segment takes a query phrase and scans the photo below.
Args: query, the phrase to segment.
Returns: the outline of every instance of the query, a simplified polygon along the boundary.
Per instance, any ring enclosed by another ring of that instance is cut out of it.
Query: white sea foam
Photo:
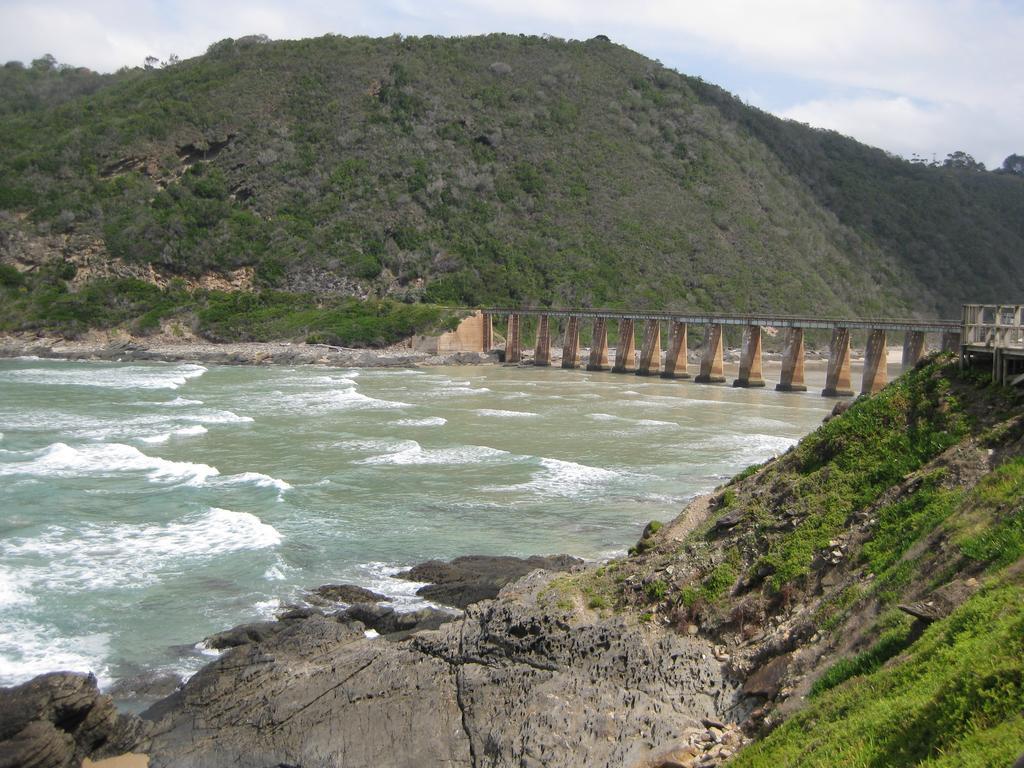
[[[695,445],[696,448],[703,448],[726,453],[730,459],[745,465],[762,462],[771,457],[783,453],[798,442],[796,439],[776,435],[764,434],[731,434],[718,436]]]
[[[589,418],[595,421],[617,421],[622,418],[611,414],[601,413],[594,413],[589,415]]]
[[[162,444],[167,442],[172,438],[195,436],[205,434],[209,431],[203,425],[198,424],[150,436],[141,438],[141,441],[152,444]]]
[[[437,426],[442,426],[446,424],[448,420],[443,417],[428,417],[419,419],[413,418],[401,419],[390,422],[390,425],[395,426],[424,427]]]
[[[453,386],[439,390],[440,394],[447,396],[452,395],[472,395],[491,392],[489,388],[485,387]]]
[[[385,595],[390,599],[386,602],[399,611],[408,611],[417,610],[426,606],[441,607],[415,594],[426,583],[395,578],[395,574],[407,570],[408,566],[398,566],[391,563],[372,561],[357,565],[353,582]]]
[[[73,530],[62,526],[51,526],[37,537],[0,541],[0,553],[9,558],[32,556],[45,557],[48,562],[61,563],[59,568],[22,568],[18,577],[34,586],[70,592],[78,592],[109,588],[140,588],[160,581],[163,571],[179,574],[184,561],[203,561],[237,552],[273,548],[282,542],[279,531],[252,514],[212,507],[199,514],[193,514],[165,524],[87,524]]]
[[[446,448],[425,449],[415,441],[405,441],[407,445],[394,452],[369,457],[356,461],[357,464],[385,465],[406,465],[473,464],[486,462],[501,456],[509,456],[509,452],[489,447],[471,445]]]
[[[27,475],[62,478],[89,475],[108,476],[124,472],[144,472],[149,480],[155,482],[180,483],[196,486],[203,485],[209,478],[220,474],[216,468],[205,464],[172,461],[158,457],[151,457],[131,446],[116,443],[85,445],[75,447],[58,442],[38,451],[22,453],[23,460],[0,464],[0,476]]]
[[[474,412],[479,415],[486,417],[509,418],[532,418],[541,416],[536,412],[491,409],[476,409]]]
[[[262,601],[257,601],[253,606],[256,613],[261,617],[265,619],[272,619],[281,606],[281,601],[277,597]]]
[[[193,414],[184,414],[178,417],[180,420],[196,422],[208,424],[233,424],[250,423],[255,422],[253,418],[249,416],[240,415],[228,410],[212,410],[210,411],[203,411]]]
[[[145,365],[97,366],[66,368],[38,367],[5,371],[0,374],[0,380],[51,386],[82,386],[115,389],[178,389],[192,379],[203,375],[207,370],[204,366],[191,364],[166,365]]]
[[[334,410],[346,410],[363,409],[384,410],[411,407],[408,403],[378,399],[362,394],[354,387],[306,391],[289,394],[277,392],[273,404],[282,406],[286,410],[306,412],[322,412]]]
[[[290,490],[294,487],[284,480],[272,477],[262,473],[249,471],[233,475],[221,476],[211,482],[218,486],[233,486],[250,484],[259,487],[276,489],[280,495],[286,491]]]
[[[0,567],[0,608],[7,608],[15,606],[31,604],[35,601],[34,597],[26,593],[13,574],[7,569]]]
[[[174,400],[163,402],[158,404],[162,406],[171,407],[181,407],[197,405],[203,405],[203,401],[185,398],[179,396],[172,399]]]
[[[407,449],[418,445],[416,441],[404,439],[387,437],[383,438],[355,438],[343,440],[335,443],[331,446],[357,451],[372,452],[384,452]]]
[[[109,636],[101,633],[71,637],[61,636],[55,628],[27,621],[6,619],[0,627],[0,686],[20,684],[38,675],[56,670],[83,672],[93,672],[103,685],[110,681],[109,671],[105,661],[109,652]]]
[[[637,426],[661,428],[665,427],[672,428],[679,428],[679,424],[675,422],[652,419],[641,419],[636,421]]]
[[[501,492],[530,492],[542,496],[555,495],[570,498],[574,498],[587,495],[601,489],[622,477],[621,473],[614,470],[588,466],[574,462],[543,457],[539,459],[540,467],[528,482],[515,485],[487,488],[483,490]]]

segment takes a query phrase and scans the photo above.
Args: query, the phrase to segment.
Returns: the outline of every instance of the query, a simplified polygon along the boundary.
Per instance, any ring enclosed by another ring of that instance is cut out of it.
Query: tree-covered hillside
[[[257,37],[216,42],[205,55],[163,68],[99,76],[40,60],[29,67],[5,66],[0,105],[0,261],[34,274],[7,290],[19,308],[7,328],[23,326],[44,311],[29,305],[41,281],[52,291],[76,290],[91,277],[198,278],[253,268],[244,287],[443,303],[549,303],[870,315],[955,315],[962,300],[1005,300],[1024,293],[1024,178],[961,169],[920,167],[840,136],[774,118],[701,81],[688,78],[600,37],[584,42],[506,35],[463,38],[342,38],[278,41]],[[79,267],[78,279],[63,283],[40,266],[53,258]]]

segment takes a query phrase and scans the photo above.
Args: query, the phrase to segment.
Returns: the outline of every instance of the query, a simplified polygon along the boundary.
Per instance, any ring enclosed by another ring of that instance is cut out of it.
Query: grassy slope
[[[221,42],[204,56],[161,71],[127,73],[108,80],[93,94],[30,105],[0,120],[0,207],[31,214],[28,222],[0,221],[0,230],[94,233],[113,256],[187,275],[253,264],[258,284],[297,291],[335,289],[340,279],[358,281],[376,293],[439,302],[550,302],[880,315],[951,312],[962,299],[996,298],[992,286],[1024,290],[1024,277],[1011,266],[1024,241],[1024,183],[1021,179],[914,167],[841,137],[778,121],[697,80],[681,76],[621,47],[599,40],[574,42],[496,35],[482,38],[354,39],[330,37],[290,42]],[[124,158],[139,158],[149,170],[111,171]],[[212,147],[206,163],[191,162]]]
[[[1020,394],[987,385],[939,359],[906,374],[875,397],[859,399],[845,414],[830,420],[786,455],[743,473],[715,495],[710,519],[688,534],[679,522],[650,528],[630,557],[580,577],[565,577],[558,594],[579,590],[583,603],[596,610],[621,610],[644,621],[685,630],[691,623],[729,651],[741,677],[777,659],[788,660],[780,694],[767,700],[757,722],[779,727],[737,757],[739,766],[1009,765],[1024,749],[1024,407]],[[962,588],[975,578],[981,589],[963,592],[959,609],[924,630],[895,606],[933,598],[936,590]]]

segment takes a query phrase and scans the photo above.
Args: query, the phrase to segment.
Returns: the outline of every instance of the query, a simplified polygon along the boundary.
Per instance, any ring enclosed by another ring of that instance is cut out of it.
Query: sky
[[[624,3],[599,0],[455,0],[440,2],[393,0],[316,2],[307,0],[0,0],[0,59],[27,62],[49,52],[62,62],[104,71],[142,64],[146,57],[196,56],[218,39],[262,33],[274,39],[312,37],[329,33],[345,35],[466,35],[493,32],[544,34],[584,40],[600,33],[674,69],[720,85],[749,103],[783,117],[835,130],[904,157],[942,158],[961,149],[994,169],[1011,153],[1024,154],[1024,0],[633,0]]]

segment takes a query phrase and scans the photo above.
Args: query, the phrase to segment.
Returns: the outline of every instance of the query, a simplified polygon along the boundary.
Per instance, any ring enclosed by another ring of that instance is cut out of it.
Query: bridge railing
[[[966,345],[996,348],[1024,349],[1024,305],[976,304],[964,304],[963,309],[963,322],[962,343]]]
[[[960,332],[962,323],[955,320],[926,320],[883,318],[869,318],[853,319],[818,317],[783,316],[770,314],[722,314],[589,308],[523,307],[479,307],[482,311],[493,316],[503,316],[512,314],[524,316],[543,315],[554,318],[569,317],[674,321],[695,325],[710,324],[741,326],[753,325],[780,328],[873,330],[916,331],[931,333]]]

